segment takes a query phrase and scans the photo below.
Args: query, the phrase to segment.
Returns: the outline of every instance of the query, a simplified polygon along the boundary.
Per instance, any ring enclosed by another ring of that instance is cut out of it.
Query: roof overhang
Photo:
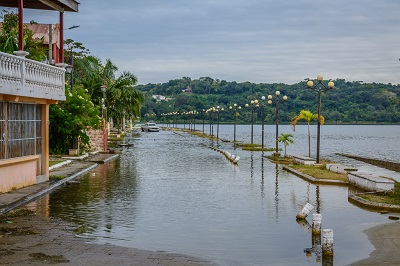
[[[78,10],[79,2],[78,2],[74,0],[23,0],[23,8],[31,9],[46,10],[54,10],[62,12],[78,12]],[[2,0],[0,0],[0,6],[3,7],[7,7],[18,8],[18,1]]]

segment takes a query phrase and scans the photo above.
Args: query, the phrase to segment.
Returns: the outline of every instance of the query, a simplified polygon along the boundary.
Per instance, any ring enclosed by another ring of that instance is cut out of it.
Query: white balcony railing
[[[8,94],[13,95],[47,99],[58,100],[65,100],[65,69],[38,62],[33,60],[0,52],[0,94]]]

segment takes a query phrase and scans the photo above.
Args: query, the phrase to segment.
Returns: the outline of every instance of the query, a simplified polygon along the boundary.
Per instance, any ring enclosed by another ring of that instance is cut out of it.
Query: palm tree
[[[298,121],[301,120],[305,120],[307,121],[308,129],[308,140],[309,152],[308,156],[311,157],[310,137],[310,122],[314,120],[318,119],[318,114],[314,114],[307,110],[302,110],[297,116],[293,118],[291,124],[293,131],[295,131],[295,127]],[[320,122],[322,126],[323,125],[325,120],[323,116],[321,114],[320,118]]]
[[[287,134],[281,133],[283,134],[280,134],[278,138],[278,142],[282,142],[284,145],[284,156],[286,156],[286,147],[290,144],[294,143],[293,138],[292,140],[293,136],[292,134]]]

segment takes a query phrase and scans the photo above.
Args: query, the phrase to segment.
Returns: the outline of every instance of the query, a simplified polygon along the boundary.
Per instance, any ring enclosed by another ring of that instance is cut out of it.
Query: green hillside
[[[224,107],[225,111],[220,113],[221,122],[233,122],[233,112],[229,110],[229,105],[236,103],[242,107],[238,122],[245,123],[250,121],[250,110],[244,108],[245,104],[255,99],[261,100],[261,96],[275,95],[275,91],[279,90],[282,95],[287,95],[289,100],[279,105],[280,122],[287,123],[303,109],[317,113],[317,93],[308,88],[305,81],[291,85],[283,84],[257,84],[249,82],[238,83],[204,77],[194,80],[187,77],[181,79],[171,80],[167,83],[157,84],[138,85],[136,88],[144,93],[146,97],[146,101],[143,106],[141,114],[145,119],[150,117],[160,121],[162,118],[161,114],[173,112],[185,112],[193,110],[200,112],[204,109],[219,106]],[[322,96],[322,109],[321,113],[325,118],[325,122],[329,124],[352,123],[385,123],[396,124],[400,123],[400,106],[399,102],[400,90],[400,85],[376,83],[364,83],[360,81],[349,82],[342,79],[334,80],[335,85],[334,89],[324,92]],[[266,123],[274,123],[275,102],[270,106],[265,106]],[[151,95],[162,95],[172,100],[157,102]],[[257,108],[256,113],[256,122],[260,122],[261,114],[261,108]],[[193,93],[181,91],[190,87]],[[198,114],[197,118],[202,120],[202,115]],[[322,83],[327,84],[327,80]]]

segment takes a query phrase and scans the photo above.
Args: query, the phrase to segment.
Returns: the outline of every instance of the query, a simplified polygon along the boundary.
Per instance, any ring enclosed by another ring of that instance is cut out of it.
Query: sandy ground
[[[370,228],[364,231],[367,235],[370,242],[374,245],[375,249],[370,255],[369,258],[364,259],[356,262],[350,265],[400,265],[400,222],[394,222]]]
[[[30,212],[25,212],[13,217],[9,215],[0,216],[0,265],[116,265],[140,265],[144,266],[161,265],[177,266],[182,265],[217,265],[201,259],[180,254],[174,254],[160,251],[156,252],[116,246],[105,244],[105,245],[89,243],[86,239],[77,237],[73,231],[76,227],[63,221],[44,217]],[[400,222],[393,222],[367,229],[365,232],[375,249],[368,258],[355,262],[350,265],[400,265]]]
[[[59,220],[45,218],[32,213],[19,214],[17,217],[4,216],[0,216],[0,265],[83,265],[87,266],[92,265],[141,265],[145,266],[160,265],[168,265],[172,266],[183,265],[217,265],[201,259],[179,254],[175,254],[164,252],[156,252],[108,245],[104,245],[89,243],[85,239],[77,237],[73,232],[74,226]]]

